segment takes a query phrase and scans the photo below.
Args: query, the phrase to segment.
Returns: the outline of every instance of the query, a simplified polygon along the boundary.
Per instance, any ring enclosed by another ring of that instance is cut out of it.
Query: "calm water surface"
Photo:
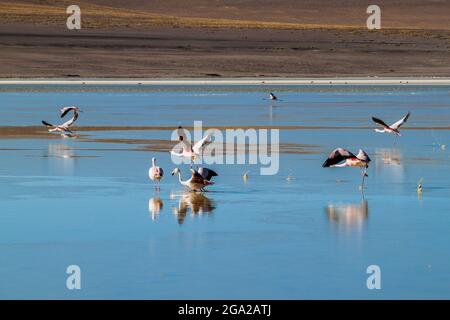
[[[280,170],[276,176],[260,176],[258,165],[211,165],[220,174],[210,192],[202,194],[186,193],[170,172],[174,167],[167,151],[152,151],[146,140],[170,140],[170,130],[79,131],[80,138],[70,139],[49,135],[0,136],[0,298],[111,298],[115,299],[222,298],[287,299],[310,298],[450,298],[450,170],[450,153],[441,145],[450,143],[450,87],[414,87],[352,88],[313,90],[307,87],[276,88],[282,101],[274,103],[264,99],[266,91],[232,87],[220,89],[152,90],[134,92],[119,88],[114,92],[59,92],[53,88],[38,92],[0,92],[0,126],[39,126],[40,120],[57,121],[59,106],[77,104],[84,110],[77,126],[192,126],[194,120],[202,120],[205,126],[279,126],[281,144],[296,144],[292,152],[280,154]],[[364,148],[372,158],[364,196],[359,191],[360,174],[354,169],[322,169],[321,165],[328,152],[339,146],[354,150]],[[408,111],[413,112],[401,138],[373,133],[370,116],[378,116],[392,124]],[[166,172],[159,192],[155,192],[146,175],[153,155]],[[66,267],[73,264],[79,265],[82,272],[82,290],[66,289]],[[373,264],[381,266],[382,290],[368,290],[366,268]],[[416,187],[419,177],[423,177],[424,193],[418,197]],[[240,176],[249,169],[249,181],[244,182]],[[282,126],[303,126],[307,128],[287,129]]]

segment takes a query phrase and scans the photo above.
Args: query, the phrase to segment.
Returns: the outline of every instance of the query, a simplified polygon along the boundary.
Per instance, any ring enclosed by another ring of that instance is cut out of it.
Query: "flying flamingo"
[[[44,121],[41,122],[46,126],[49,127],[48,131],[51,132],[60,132],[64,134],[70,133],[69,134],[73,133],[70,129],[70,128],[78,118],[79,114],[79,112],[82,112],[78,107],[74,106],[71,106],[67,107],[63,107],[60,111],[60,117],[62,118],[68,113],[73,110],[73,116],[71,119],[64,123],[60,125],[54,125]]]
[[[172,175],[178,174],[179,176],[179,183],[189,188],[193,191],[205,191],[204,188],[205,187],[209,185],[213,185],[215,183],[211,181],[210,181],[205,178],[197,171],[191,168],[192,175],[191,176],[188,180],[183,180],[180,169],[176,168],[172,171]]]
[[[383,128],[384,129],[375,129],[375,132],[383,133],[385,132],[394,134],[398,136],[402,136],[401,135],[398,129],[407,121],[410,115],[409,111],[404,117],[395,123],[389,126],[385,122],[380,119],[373,117],[372,116],[372,120]]]
[[[152,159],[152,166],[149,170],[149,177],[154,183],[154,187],[157,189],[161,188],[160,187],[160,181],[162,178],[164,174],[163,169],[160,167],[156,165],[156,159],[154,156]]]
[[[172,150],[169,152],[173,155],[188,158],[192,160],[195,160],[201,153],[203,148],[211,142],[210,140],[211,136],[207,135],[193,145],[187,141],[186,140],[183,130],[181,126],[179,126],[178,129],[179,134],[178,132],[179,137],[178,139],[182,144],[182,151],[178,153]]]
[[[361,169],[362,178],[361,189],[364,185],[364,180],[367,175],[367,171],[369,164],[371,160],[367,154],[366,154],[361,148],[356,156],[348,150],[342,148],[338,148],[331,152],[326,160],[322,166],[325,167],[357,167]]]

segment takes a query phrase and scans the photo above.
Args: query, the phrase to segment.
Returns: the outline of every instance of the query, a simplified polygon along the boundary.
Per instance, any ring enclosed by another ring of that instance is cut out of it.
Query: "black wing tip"
[[[53,126],[51,124],[43,120],[42,119],[41,123],[46,126]]]
[[[67,108],[62,112],[61,111],[60,118],[64,118],[64,116],[71,110]]]
[[[210,171],[210,175],[213,176],[218,176],[218,175],[215,171],[211,170]]]

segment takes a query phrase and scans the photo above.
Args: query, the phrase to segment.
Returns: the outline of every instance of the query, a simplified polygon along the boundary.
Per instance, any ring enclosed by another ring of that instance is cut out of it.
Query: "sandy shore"
[[[225,85],[230,86],[279,85],[374,85],[446,85],[450,85],[450,78],[384,78],[372,77],[370,78],[286,78],[282,79],[272,78],[243,78],[211,79],[206,78],[202,79],[100,79],[81,79],[77,80],[57,79],[0,79],[0,85],[95,85],[137,85],[186,86],[200,86],[204,85],[209,86],[221,86]]]
[[[326,29],[287,30],[214,28],[180,28],[158,27],[141,30],[116,29],[104,30],[83,29],[76,32],[70,32],[62,27],[11,25],[0,26],[0,78],[64,78],[74,80],[85,78],[161,78],[199,78],[222,79],[239,77],[276,78],[296,78],[375,77],[450,77],[450,31],[388,30],[373,33],[366,30]]]
[[[382,77],[386,78],[419,77],[450,77],[450,30],[447,13],[450,5],[444,1],[401,0],[396,2],[381,0],[377,3],[382,7],[382,29],[374,31],[366,28],[366,4],[352,0],[339,0],[332,5],[327,2],[303,0],[266,1],[261,6],[257,0],[241,1],[221,1],[191,0],[181,3],[175,0],[150,2],[141,0],[122,1],[110,0],[81,1],[83,16],[81,30],[71,31],[66,28],[66,7],[71,1],[0,0],[0,78],[62,78],[79,80],[85,78],[123,78],[159,79],[174,78],[219,79],[252,77],[261,78],[289,78]]]

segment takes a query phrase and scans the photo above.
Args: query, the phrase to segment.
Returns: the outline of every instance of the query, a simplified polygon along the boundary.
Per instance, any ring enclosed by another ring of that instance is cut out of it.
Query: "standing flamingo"
[[[361,169],[362,179],[361,188],[365,187],[364,186],[364,180],[367,175],[367,170],[369,166],[369,163],[371,160],[367,154],[361,148],[356,156],[346,149],[338,148],[331,152],[326,160],[322,166],[325,167],[357,167]]]
[[[149,177],[154,183],[154,187],[157,189],[161,188],[160,187],[160,181],[162,178],[164,174],[164,172],[162,168],[156,165],[156,159],[154,156],[152,159],[152,166],[149,170]]]

